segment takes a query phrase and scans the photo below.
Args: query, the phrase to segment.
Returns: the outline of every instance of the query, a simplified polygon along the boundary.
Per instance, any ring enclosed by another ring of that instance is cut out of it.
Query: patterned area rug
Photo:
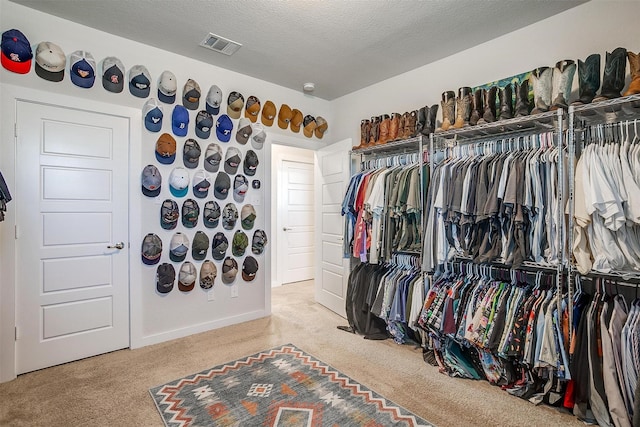
[[[151,389],[150,392],[166,426],[208,426],[321,427],[353,426],[374,427],[401,426],[433,426],[431,424],[356,382],[350,378],[292,345],[287,345],[258,353]]]

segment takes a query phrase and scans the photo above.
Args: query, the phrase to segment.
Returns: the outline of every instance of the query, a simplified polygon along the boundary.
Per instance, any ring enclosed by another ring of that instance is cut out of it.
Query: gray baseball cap
[[[178,276],[178,286],[179,290],[184,292],[191,291],[194,287],[195,283],[197,279],[197,270],[194,264],[188,261],[187,261],[182,264]]]
[[[232,283],[234,281],[238,271],[238,266],[237,262],[234,258],[230,257],[226,257],[223,263],[222,268],[222,279],[223,283],[228,284]]]
[[[143,170],[141,177],[142,193],[146,196],[151,197],[155,197],[160,194],[162,179],[161,175],[158,169],[153,165],[147,165]]]
[[[204,163],[204,168],[209,172],[217,172],[219,168],[220,163],[222,160],[222,149],[219,144],[215,143],[210,143],[207,147],[205,154]]]
[[[194,139],[190,138],[185,141],[183,149],[183,162],[185,167],[192,169],[197,168],[201,154],[201,149],[199,143]]]
[[[193,239],[192,246],[192,256],[194,260],[203,260],[206,258],[209,246],[209,239],[207,235],[202,231],[197,231]]]

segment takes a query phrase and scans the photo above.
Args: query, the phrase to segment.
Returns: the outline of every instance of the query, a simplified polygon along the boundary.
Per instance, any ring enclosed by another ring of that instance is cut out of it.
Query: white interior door
[[[316,266],[315,289],[316,301],[346,318],[345,301],[349,268],[349,259],[343,258],[343,243],[344,219],[341,215],[341,205],[350,176],[349,159],[349,152],[352,146],[351,138],[320,149],[316,153],[316,193],[317,207],[316,221],[319,229],[316,240],[318,248]]]
[[[282,160],[281,198],[284,208],[281,220],[282,224],[279,241],[283,246],[280,253],[285,255],[282,259],[282,280],[283,284],[313,279],[314,273],[314,231],[315,225],[314,202],[314,175],[313,164],[289,160]]]
[[[16,189],[15,194],[17,217],[16,369],[18,374],[122,348],[129,347],[128,226],[128,178],[129,120],[125,118],[34,103],[19,101],[17,106]],[[122,249],[109,247],[123,241]]]

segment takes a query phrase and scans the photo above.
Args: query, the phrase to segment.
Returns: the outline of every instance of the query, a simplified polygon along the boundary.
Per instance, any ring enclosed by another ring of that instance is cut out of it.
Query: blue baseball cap
[[[186,136],[188,131],[189,119],[189,112],[184,106],[180,105],[176,105],[173,110],[172,117],[172,129],[174,134],[181,137]]]
[[[30,43],[23,33],[16,29],[11,29],[2,33],[0,62],[3,67],[8,70],[20,74],[26,74],[30,72],[33,55]]]
[[[162,127],[163,113],[163,109],[162,107],[155,98],[151,98],[144,104],[143,111],[145,128],[151,132],[159,132]]]
[[[216,134],[219,141],[224,142],[229,142],[232,133],[233,127],[233,123],[229,116],[225,114],[218,116],[216,127]]]
[[[70,73],[71,81],[77,86],[83,88],[90,88],[94,85],[95,77],[96,64],[92,55],[88,52],[79,50],[72,53],[70,57]]]

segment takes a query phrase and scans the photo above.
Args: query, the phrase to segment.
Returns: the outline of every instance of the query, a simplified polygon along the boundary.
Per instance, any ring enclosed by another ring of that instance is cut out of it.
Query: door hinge
[[[14,336],[16,342],[18,339],[18,329],[16,325],[15,327]]]
[[[16,139],[18,135],[17,128],[17,123],[14,122],[14,136]]]
[[[16,223],[14,230],[14,236],[16,240],[19,239],[19,227]]]

